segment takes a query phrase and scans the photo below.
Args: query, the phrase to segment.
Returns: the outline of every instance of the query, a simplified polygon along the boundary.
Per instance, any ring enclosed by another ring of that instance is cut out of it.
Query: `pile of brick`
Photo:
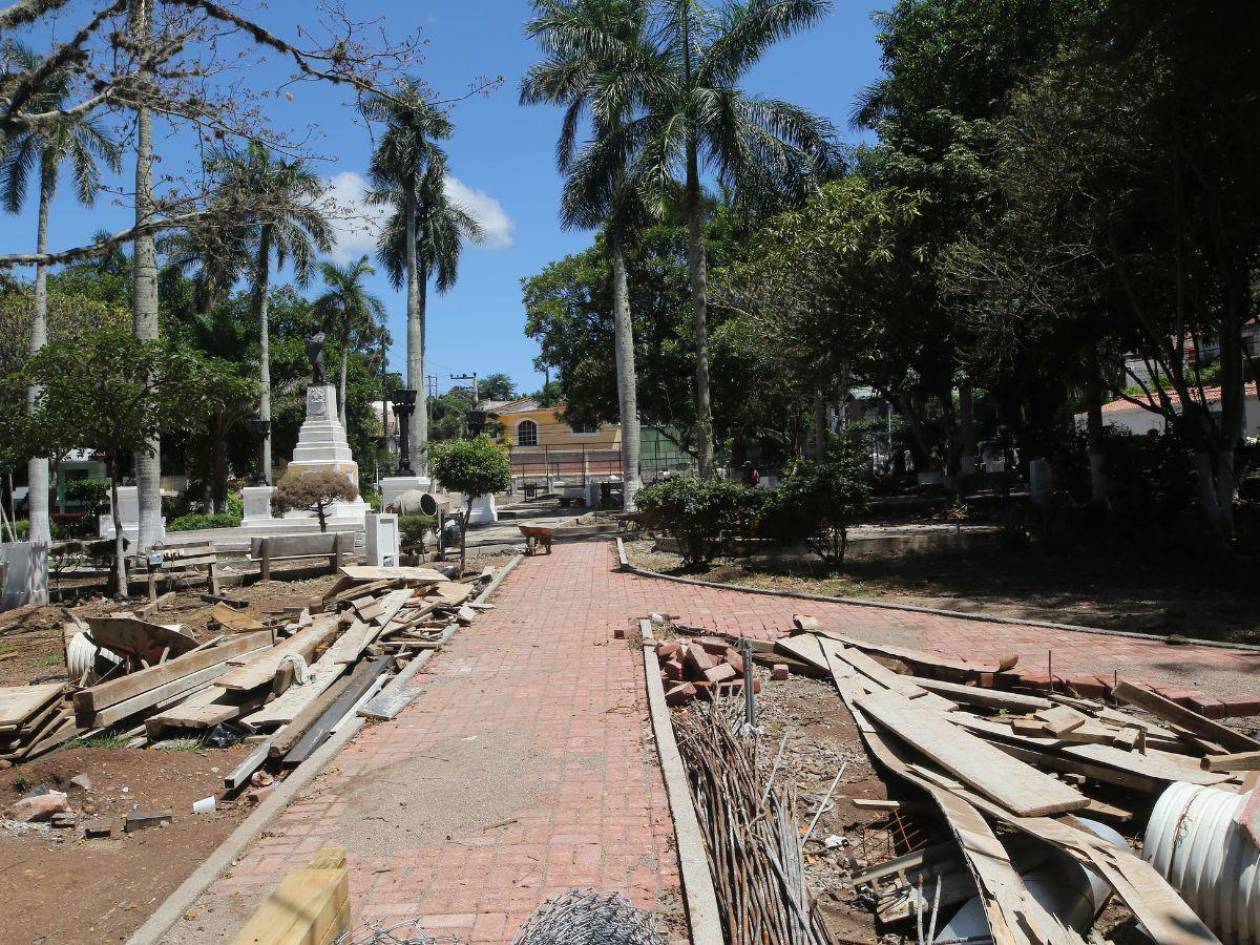
[[[745,663],[741,654],[722,638],[707,636],[687,641],[657,643],[656,649],[666,692],[666,702],[672,706],[682,705],[696,698],[710,698],[742,692],[745,676]],[[774,678],[787,678],[789,668],[784,665],[774,667]],[[753,679],[753,692],[760,692],[760,679]]]

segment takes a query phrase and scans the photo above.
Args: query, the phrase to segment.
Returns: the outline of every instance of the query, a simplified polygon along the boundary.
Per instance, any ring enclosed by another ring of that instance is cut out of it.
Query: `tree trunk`
[[[418,264],[416,245],[416,197],[413,184],[408,183],[404,193],[405,249],[404,255],[407,287],[407,387],[417,392],[415,409],[407,420],[408,430],[408,459],[413,475],[422,476],[426,474],[427,446],[427,428],[424,354],[424,313],[422,277]],[[421,442],[421,427],[426,442]]]
[[[1102,412],[1103,388],[1100,365],[1096,347],[1090,349],[1086,387],[1087,405],[1087,447],[1090,472],[1090,490],[1091,502],[1103,506],[1109,505],[1108,487],[1104,443],[1105,432]]]
[[[818,395],[815,399],[813,408],[814,416],[814,440],[813,449],[815,462],[821,462],[825,459],[826,451],[826,432],[827,416],[826,403],[822,396]]]
[[[621,439],[621,453],[623,484],[623,508],[628,511],[636,509],[635,497],[641,486],[639,467],[641,442],[640,425],[637,413],[637,382],[632,317],[629,304],[627,275],[624,254],[620,240],[614,236],[609,240],[612,259],[615,357]]]
[[[255,267],[253,309],[260,333],[259,344],[260,393],[259,408],[259,419],[265,422],[271,421],[271,389],[269,347],[269,269],[272,232],[271,224],[265,224],[261,227]],[[273,465],[271,431],[269,425],[261,443],[262,474],[266,485],[272,485],[272,471]]]
[[[975,473],[977,454],[976,435],[974,417],[974,389],[969,381],[963,381],[959,387],[959,419],[961,446],[959,477],[960,499],[968,481]]]
[[[115,450],[110,457],[112,499],[111,504],[111,512],[115,533],[115,586],[116,594],[120,596],[126,596],[128,591],[128,584],[125,560],[124,541],[118,492],[119,486],[118,457]]]
[[[346,391],[348,356],[348,340],[343,338],[342,345],[338,398],[338,414],[342,425],[346,426]]]
[[[227,512],[227,469],[226,446],[226,428],[220,417],[209,428],[211,453],[211,512],[217,514]]]
[[[153,232],[142,232],[134,238],[133,261],[133,326],[136,337],[145,340],[157,340],[159,336],[158,301],[158,274],[155,241]],[[161,461],[160,436],[153,436],[135,457],[139,512],[138,549],[142,552],[163,539],[161,499]],[[135,219],[137,225],[148,223],[156,212],[153,184],[152,112],[147,106],[136,108]],[[145,54],[152,39],[153,23],[153,0],[131,0],[129,30],[141,56]]]
[[[49,509],[49,460],[42,456],[28,460],[29,541],[35,544],[51,545],[51,529]],[[34,292],[34,304],[29,331],[29,353],[33,356],[47,343],[47,265],[39,264],[36,268]],[[40,188],[37,231],[37,253],[47,253],[49,211],[55,188],[55,160],[46,153],[41,158]],[[28,391],[28,408],[33,411],[41,390],[40,386],[32,385]],[[47,604],[47,587],[41,593],[31,597],[30,603]]]
[[[699,472],[702,477],[713,476],[714,449],[707,342],[707,276],[702,227],[698,157],[698,144],[693,134],[687,141],[685,207],[689,234],[688,259],[693,310],[696,351],[696,364],[695,368],[698,457]]]

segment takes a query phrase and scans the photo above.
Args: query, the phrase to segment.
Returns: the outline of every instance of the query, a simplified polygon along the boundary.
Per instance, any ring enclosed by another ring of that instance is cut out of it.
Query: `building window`
[[[599,423],[570,423],[571,432],[576,435],[590,435],[599,433]]]
[[[538,424],[532,420],[526,419],[518,423],[516,429],[517,446],[537,446],[539,441],[538,432]]]

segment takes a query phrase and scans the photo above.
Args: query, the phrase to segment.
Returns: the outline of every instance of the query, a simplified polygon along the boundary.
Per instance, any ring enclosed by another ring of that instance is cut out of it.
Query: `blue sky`
[[[387,28],[400,34],[420,28],[428,42],[419,74],[444,96],[460,95],[478,75],[503,75],[504,83],[489,95],[460,102],[452,114],[457,129],[448,147],[457,195],[479,214],[490,235],[486,245],[466,250],[458,284],[447,296],[429,295],[429,373],[438,375],[440,390],[450,386],[449,374],[507,372],[528,392],[543,380],[531,367],[537,348],[524,334],[519,282],[553,260],[589,245],[591,233],[563,231],[556,220],[560,181],[554,166],[554,144],[560,118],[557,109],[517,105],[518,80],[538,54],[522,30],[530,8],[526,0],[412,0],[359,0],[352,7],[360,17],[381,16]],[[775,46],[745,81],[748,90],[794,101],[832,119],[850,144],[856,140],[846,121],[857,92],[879,74],[879,54],[870,12],[888,5],[838,0],[822,25]],[[272,119],[277,128],[317,129],[313,150],[332,158],[315,163],[318,173],[334,182],[342,196],[352,196],[367,164],[371,141],[341,93],[322,84],[290,85],[292,100],[276,99]],[[64,185],[52,218],[52,248],[75,245],[99,229],[123,229],[130,213],[105,197],[90,211],[77,206]],[[392,367],[402,369],[404,354],[404,299],[379,275],[372,286],[386,303],[393,337]],[[34,245],[34,200],[19,217],[7,216],[0,231],[0,252],[29,251]],[[274,0],[262,16],[284,34],[292,35],[294,16],[311,9],[308,0]],[[179,134],[157,141],[169,169],[189,159],[192,152]],[[363,233],[345,232],[337,253],[342,259],[371,252],[371,242]],[[289,71],[278,64],[257,75],[259,87]]]

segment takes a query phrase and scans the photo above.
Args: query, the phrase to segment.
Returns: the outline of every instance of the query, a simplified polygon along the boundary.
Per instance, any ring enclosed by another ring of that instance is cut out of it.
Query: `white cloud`
[[[331,257],[342,264],[365,254],[372,256],[375,252],[378,233],[389,213],[389,207],[370,205],[365,198],[369,183],[355,171],[343,171],[329,179],[325,208],[332,220],[335,232],[335,243]],[[464,207],[483,227],[485,238],[482,246],[493,249],[503,249],[512,245],[513,222],[497,199],[483,191],[470,187],[454,177],[446,177],[447,198]]]
[[[498,200],[483,191],[470,187],[455,177],[449,176],[445,180],[447,199],[464,207],[482,226],[485,238],[483,245],[493,249],[503,249],[512,245],[512,232],[515,225]]]

